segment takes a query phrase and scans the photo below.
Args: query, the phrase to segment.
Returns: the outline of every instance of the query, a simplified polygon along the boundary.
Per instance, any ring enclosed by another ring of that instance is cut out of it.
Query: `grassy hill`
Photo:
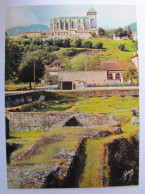
[[[131,29],[132,32],[137,32],[137,23],[135,22],[129,25]],[[124,29],[127,30],[128,28],[128,26],[125,26]]]
[[[101,49],[87,49],[87,56],[88,70],[95,70],[99,69],[99,64],[100,66],[101,62],[107,62],[111,61],[116,62],[129,62],[131,61],[131,57],[133,56],[135,51],[137,50],[136,45],[137,47],[137,43],[130,40],[114,40],[107,38],[98,38],[94,39],[86,39],[82,41],[83,45],[85,41],[91,41],[93,44],[94,45],[98,42],[102,42],[103,44],[103,48]],[[55,53],[60,60],[62,61],[62,65],[66,67],[65,69],[74,71],[75,70],[84,70],[85,53],[84,50],[80,53],[79,53],[72,57],[67,57],[62,54],[63,53],[67,52],[67,48],[61,48],[60,50],[55,52]],[[120,44],[124,44],[125,46],[125,50],[123,51],[119,50],[118,47]],[[75,40],[74,38],[72,41],[72,45],[75,41]]]

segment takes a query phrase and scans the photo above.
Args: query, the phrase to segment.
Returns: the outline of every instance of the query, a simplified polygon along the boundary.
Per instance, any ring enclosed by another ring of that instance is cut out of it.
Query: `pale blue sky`
[[[97,11],[97,27],[108,28],[113,28],[122,27],[131,23],[136,22],[136,7],[133,5],[38,5],[34,6],[11,6],[7,7],[6,12],[6,28],[17,26],[25,26],[33,24],[44,24],[49,26],[49,24],[50,18],[62,16],[86,16],[87,11],[88,11],[91,6]]]

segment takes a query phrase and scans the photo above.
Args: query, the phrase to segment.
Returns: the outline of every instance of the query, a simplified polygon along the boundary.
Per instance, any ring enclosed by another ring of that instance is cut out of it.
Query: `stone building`
[[[87,15],[88,16],[83,16],[75,17],[77,16],[67,17],[62,17],[54,18],[50,20],[50,32],[48,33],[48,37],[51,38],[76,38],[78,37],[83,38],[87,38],[91,37],[90,32],[96,32],[97,34],[97,19],[96,17],[97,13],[92,7],[88,10]]]

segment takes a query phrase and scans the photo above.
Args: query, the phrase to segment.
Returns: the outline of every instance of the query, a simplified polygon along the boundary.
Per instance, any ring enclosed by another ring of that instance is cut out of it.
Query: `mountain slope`
[[[137,32],[137,23],[135,22],[129,25],[131,29],[132,32]],[[125,26],[124,29],[127,30],[128,28],[128,26]]]
[[[49,27],[45,25],[41,24],[33,24],[35,25],[25,26],[18,26],[6,29],[6,31],[8,35],[17,34],[22,32],[37,31],[41,31],[43,33],[44,32],[48,32],[49,31]]]

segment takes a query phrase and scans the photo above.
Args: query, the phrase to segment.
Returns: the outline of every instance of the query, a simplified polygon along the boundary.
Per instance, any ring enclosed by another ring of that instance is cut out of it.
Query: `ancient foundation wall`
[[[81,114],[77,115],[69,113],[44,113],[24,112],[8,112],[7,111],[6,116],[9,120],[9,130],[12,131],[20,131],[24,130],[26,131],[42,129],[48,130],[49,129],[52,127],[61,127],[65,126],[66,121],[67,122],[74,117],[75,117],[76,121],[77,121],[82,125],[80,126],[84,126],[88,127],[106,124],[109,122],[113,122],[106,116],[98,116],[85,114]],[[76,125],[71,125],[74,126],[78,126]]]

